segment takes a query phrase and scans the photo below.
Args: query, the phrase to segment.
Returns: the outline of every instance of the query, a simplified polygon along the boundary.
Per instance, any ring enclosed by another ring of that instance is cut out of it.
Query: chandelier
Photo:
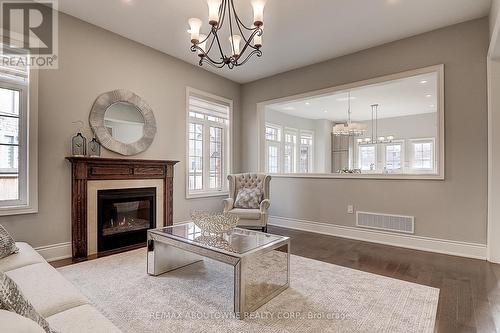
[[[366,124],[353,122],[351,120],[351,93],[349,90],[348,95],[348,118],[347,122],[343,123],[337,124],[333,127],[333,134],[336,136],[358,136],[362,135],[366,132],[368,128]]]
[[[200,58],[199,65],[202,66],[207,63],[217,68],[222,68],[226,66],[231,69],[244,64],[253,56],[261,57],[262,53],[261,49],[262,45],[263,25],[263,13],[265,4],[265,0],[253,0],[252,4],[254,16],[253,25],[245,26],[236,12],[233,0],[207,0],[209,12],[209,17],[208,22],[210,26],[210,31],[207,35],[200,33],[203,22],[197,18],[190,18],[188,22],[190,26],[191,42],[191,51],[198,54]],[[229,33],[229,40],[228,47],[224,47],[221,36],[224,26]]]
[[[394,136],[390,135],[386,137],[382,136],[378,137],[378,118],[379,104],[372,104],[371,107],[372,116],[371,125],[372,129],[371,130],[371,137],[370,137],[363,139],[359,139],[357,140],[358,144],[377,144],[390,143],[394,140]]]

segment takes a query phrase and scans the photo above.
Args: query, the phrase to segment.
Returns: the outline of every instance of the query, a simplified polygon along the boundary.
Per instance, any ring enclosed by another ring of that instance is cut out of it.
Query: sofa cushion
[[[0,309],[14,312],[33,321],[41,327],[47,333],[53,333],[49,326],[49,323],[38,313],[34,307],[21,291],[19,287],[10,277],[5,274],[0,272]]]
[[[0,328],[0,333],[45,333],[41,326],[36,323],[32,320],[10,311],[4,310],[0,310],[0,321],[1,325]]]
[[[237,216],[242,220],[246,219],[251,220],[259,220],[261,217],[261,213],[259,209],[244,209],[236,208],[231,210],[228,212]]]
[[[18,252],[0,260],[0,271],[5,272],[19,268],[29,265],[37,263],[42,263],[46,262],[44,258],[27,243],[23,243],[17,242],[16,245],[19,250]]]
[[[234,205],[235,208],[254,209],[258,209],[263,195],[261,188],[257,187],[252,188],[241,188],[238,192]]]
[[[120,333],[121,331],[110,321],[90,305],[82,305],[53,315],[47,318],[47,320],[52,327],[62,333],[70,332],[87,333]]]
[[[14,280],[19,286],[23,293],[31,302],[35,308],[42,316],[47,317],[59,312],[88,303],[88,301],[71,283],[62,277],[52,266],[47,263],[40,263],[26,266],[13,270],[7,272],[6,274]]]
[[[17,253],[19,250],[16,246],[14,239],[12,238],[5,228],[1,225],[0,226],[0,259],[11,255],[12,254]]]

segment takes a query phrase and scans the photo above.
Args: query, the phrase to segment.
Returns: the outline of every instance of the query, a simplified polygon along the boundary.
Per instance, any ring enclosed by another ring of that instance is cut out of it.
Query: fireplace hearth
[[[97,193],[98,216],[97,223],[97,244],[99,252],[110,250],[137,244],[146,243],[147,235],[147,230],[156,227],[156,188],[134,188],[128,189],[99,190]]]

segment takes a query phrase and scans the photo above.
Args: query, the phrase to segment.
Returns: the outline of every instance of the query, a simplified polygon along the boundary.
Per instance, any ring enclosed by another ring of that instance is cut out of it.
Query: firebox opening
[[[156,223],[156,188],[136,188],[132,189],[124,189],[102,190],[98,191],[98,251],[100,252],[142,243],[146,244],[147,230],[155,227]]]

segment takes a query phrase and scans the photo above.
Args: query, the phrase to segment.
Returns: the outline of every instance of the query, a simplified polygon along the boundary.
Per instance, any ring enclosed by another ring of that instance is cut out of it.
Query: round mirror
[[[104,116],[104,123],[107,130],[114,139],[123,143],[128,144],[138,141],[143,137],[145,121],[143,116],[139,109],[134,105],[128,102],[123,102],[119,101],[109,106],[106,110]]]
[[[103,147],[123,155],[135,155],[146,150],[151,144],[156,133],[156,124],[153,112],[148,104],[141,97],[127,90],[116,90],[99,95],[95,102],[89,117],[90,124],[97,138]]]

